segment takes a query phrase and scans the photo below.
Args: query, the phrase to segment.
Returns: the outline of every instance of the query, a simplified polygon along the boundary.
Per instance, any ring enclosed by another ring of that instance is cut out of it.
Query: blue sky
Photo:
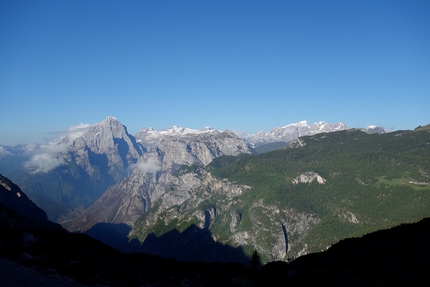
[[[364,127],[372,123],[393,129],[410,129],[430,123],[430,1],[230,1],[16,1],[0,0],[0,144],[9,145],[32,142],[42,142],[57,132],[80,123],[96,123],[108,116],[116,116],[133,135],[141,128],[149,126],[158,129],[167,128],[176,125],[199,129],[205,126],[253,133],[304,120],[333,122],[342,121],[351,127]]]

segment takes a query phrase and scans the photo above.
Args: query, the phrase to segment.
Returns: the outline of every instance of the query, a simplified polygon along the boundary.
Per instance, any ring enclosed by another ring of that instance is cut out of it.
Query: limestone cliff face
[[[301,241],[307,232],[321,219],[315,214],[299,212],[293,209],[279,206],[275,204],[264,204],[262,199],[249,203],[246,195],[252,191],[251,187],[234,184],[224,179],[215,178],[203,168],[195,167],[193,170],[178,174],[172,178],[167,192],[160,196],[156,205],[150,210],[135,225],[130,234],[131,237],[136,237],[143,242],[149,234],[161,226],[171,226],[175,221],[180,231],[180,226],[188,226],[193,223],[200,228],[210,230],[212,237],[215,241],[235,247],[239,246],[256,249],[262,255],[269,260],[285,260],[289,257],[301,255],[307,253],[307,246]]]
[[[128,134],[126,127],[121,124],[115,117],[108,117],[99,123],[90,127],[86,133],[81,137],[75,139],[69,150],[74,161],[80,166],[85,169],[90,176],[94,174],[95,170],[95,166],[99,166],[103,169],[104,168],[118,181],[126,176],[126,172],[129,165],[135,163],[141,156],[143,152],[143,147],[137,144],[134,138]]]
[[[170,136],[165,136],[153,151],[145,153],[135,164],[131,164],[128,170],[130,175],[121,182],[115,185],[108,190],[89,208],[74,220],[68,229],[84,231],[99,222],[124,223],[130,226],[134,226],[135,221],[152,207],[154,203],[163,195],[170,192],[168,188],[175,174],[181,166],[203,166],[208,164],[216,157],[223,155],[238,155],[242,153],[251,153],[252,151],[245,142],[232,132],[227,131],[221,132],[216,131],[211,133],[197,134],[188,134],[180,137]]]

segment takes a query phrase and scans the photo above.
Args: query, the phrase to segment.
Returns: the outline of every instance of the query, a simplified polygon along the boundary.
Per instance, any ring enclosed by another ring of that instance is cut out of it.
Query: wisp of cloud
[[[138,162],[135,164],[130,165],[130,168],[132,171],[137,170],[142,173],[154,173],[161,170],[161,167],[159,163],[155,160],[151,158],[146,161],[142,161]]]
[[[63,153],[67,152],[69,147],[75,139],[84,135],[91,125],[82,123],[78,125],[70,127],[67,131],[55,132],[55,134],[58,134],[58,139],[50,142],[46,145],[37,146],[35,145],[28,145],[27,150],[27,155],[31,155],[30,160],[24,163],[24,167],[28,169],[32,174],[39,173],[46,173],[66,163],[65,159],[63,157]]]
[[[30,160],[24,163],[24,167],[28,169],[31,173],[35,174],[36,173],[46,173],[63,164],[65,164],[65,160],[62,157],[53,155],[48,153],[44,153],[40,154],[37,154],[33,156],[32,156]]]

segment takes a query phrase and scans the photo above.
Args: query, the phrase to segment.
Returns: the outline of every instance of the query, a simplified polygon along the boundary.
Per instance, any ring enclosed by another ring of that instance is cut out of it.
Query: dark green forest
[[[238,159],[222,167],[212,169],[210,173],[221,178],[227,178],[231,182],[251,186],[252,190],[244,195],[243,217],[246,225],[246,213],[251,203],[263,198],[263,203],[290,207],[299,211],[317,214],[322,220],[308,232],[305,239],[316,251],[346,237],[357,236],[382,228],[387,228],[405,222],[413,222],[430,215],[430,133],[425,129],[418,129],[414,131],[399,131],[391,133],[370,135],[358,130],[351,130],[305,137],[300,139],[303,146],[299,147],[294,142],[285,148],[255,156],[250,156]],[[303,172],[314,171],[326,180],[325,185],[316,182],[293,184],[292,180]],[[342,218],[350,213],[355,214],[357,224],[351,224],[352,218]]]

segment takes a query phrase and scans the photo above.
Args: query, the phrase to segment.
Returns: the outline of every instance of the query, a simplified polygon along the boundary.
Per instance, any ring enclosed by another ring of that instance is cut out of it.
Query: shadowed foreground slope
[[[1,203],[0,208],[0,263],[3,267],[0,271],[0,286],[21,286],[29,282],[34,286],[77,286],[81,284],[92,286],[332,286],[336,285],[349,286],[428,286],[430,279],[427,261],[430,256],[430,234],[430,217],[413,224],[404,224],[394,228],[371,233],[360,238],[346,239],[332,246],[327,251],[303,256],[292,262],[272,262],[261,268],[250,268],[238,263],[219,263],[183,262],[140,253],[125,254],[84,234],[75,234],[59,229],[57,225],[41,224],[21,215]],[[6,189],[0,192],[10,192]]]
[[[0,257],[28,266],[42,274],[64,278],[72,278],[76,282],[87,285],[132,286],[141,286],[147,284],[151,286],[172,286],[186,284],[193,286],[283,286],[329,286],[340,285],[348,286],[424,286],[430,282],[430,276],[425,263],[430,254],[428,230],[430,229],[430,218],[417,223],[403,225],[387,230],[380,231],[358,238],[344,240],[333,246],[328,251],[303,256],[290,263],[280,262],[272,262],[259,269],[252,269],[237,263],[219,263],[181,262],[140,253],[124,254],[85,235],[45,229],[2,229],[0,233]],[[23,233],[30,233],[37,240],[28,246],[22,242]],[[7,271],[1,270],[2,274]]]

